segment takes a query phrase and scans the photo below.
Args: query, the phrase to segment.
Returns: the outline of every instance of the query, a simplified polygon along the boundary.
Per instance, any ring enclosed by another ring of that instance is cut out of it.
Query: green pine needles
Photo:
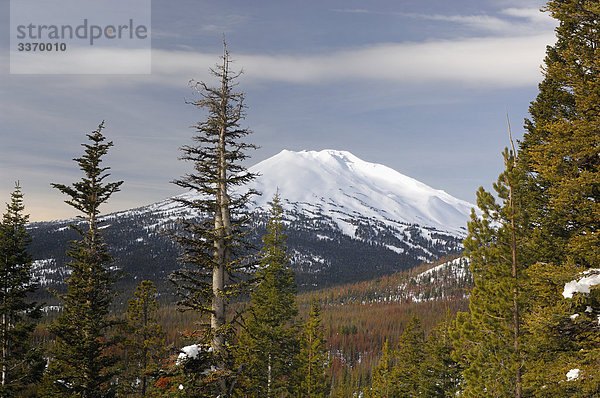
[[[225,44],[222,62],[210,71],[219,81],[218,87],[211,87],[201,81],[193,84],[200,97],[193,105],[207,112],[207,119],[195,125],[196,134],[193,138],[196,144],[182,147],[181,159],[193,163],[194,171],[173,182],[191,193],[187,196],[180,196],[174,199],[187,206],[197,218],[180,220],[180,229],[171,234],[182,249],[184,267],[170,275],[170,279],[174,282],[180,299],[178,303],[181,309],[197,311],[210,317],[210,323],[204,331],[206,336],[201,343],[210,345],[214,359],[216,386],[215,394],[225,396],[231,388],[233,359],[228,350],[233,339],[235,320],[227,311],[231,298],[247,290],[248,273],[256,264],[252,246],[248,243],[246,227],[249,219],[246,208],[251,196],[257,193],[251,190],[241,193],[240,187],[252,180],[256,176],[248,172],[241,163],[247,158],[246,151],[256,147],[242,141],[251,131],[240,126],[245,117],[244,94],[234,91],[239,74],[231,72],[231,60]]]
[[[478,216],[473,210],[469,224],[469,234],[464,242],[465,253],[471,260],[470,266],[475,285],[471,293],[469,304],[470,313],[458,314],[456,325],[459,337],[456,342],[455,356],[463,361],[465,368],[463,372],[466,384],[462,393],[469,398],[487,395],[522,397],[522,379],[524,356],[522,349],[522,340],[523,284],[523,269],[527,260],[524,251],[526,233],[523,226],[524,215],[519,205],[521,201],[523,173],[516,167],[514,154],[506,148],[504,153],[505,169],[494,186],[499,203],[492,194],[480,188],[477,194],[477,202],[482,215]]]
[[[133,297],[129,300],[127,312],[126,338],[124,342],[125,360],[123,366],[123,371],[120,377],[121,396],[135,395],[143,397],[158,395],[153,383],[160,369],[161,362],[167,355],[168,351],[166,347],[164,332],[157,319],[158,304],[156,300],[157,296],[157,290],[155,285],[152,281],[144,280],[135,290]]]
[[[26,250],[31,241],[26,228],[28,217],[24,212],[23,196],[20,185],[16,182],[15,189],[11,195],[11,202],[7,204],[6,210],[0,223],[0,344],[1,348],[0,357],[0,397],[9,397],[17,395],[29,384],[40,379],[44,364],[38,349],[31,347],[30,337],[35,327],[34,320],[40,317],[40,313],[38,305],[29,301],[27,295],[37,290],[37,285],[31,276],[32,258]]]
[[[117,359],[108,352],[116,342],[110,332],[116,322],[109,317],[109,306],[111,302],[113,277],[108,269],[113,260],[99,232],[99,207],[118,191],[123,181],[107,183],[105,179],[109,176],[109,168],[101,166],[102,158],[113,144],[102,135],[103,121],[95,132],[87,135],[90,143],[81,145],[85,148],[83,157],[75,159],[84,175],[81,180],[74,183],[70,186],[59,184],[51,185],[69,197],[65,202],[81,212],[80,222],[70,226],[80,235],[80,239],[71,243],[67,253],[73,260],[69,263],[71,273],[67,280],[67,293],[58,295],[64,304],[60,315],[49,329],[56,337],[55,347],[45,377],[43,392],[45,396],[60,397],[104,397],[113,396],[115,392],[114,380],[116,371],[114,367]]]
[[[286,241],[279,196],[275,196],[272,203],[270,218],[267,225],[267,233],[263,238],[264,245],[261,251],[260,266],[255,276],[259,283],[251,293],[251,299],[244,326],[239,338],[236,362],[241,371],[242,376],[239,382],[239,390],[252,397],[273,397],[288,396],[294,392],[291,381],[296,367],[296,357],[298,353],[298,331],[294,321],[298,313],[295,294],[296,290],[293,271],[289,267],[289,256],[286,250]]]
[[[544,79],[539,86],[539,94],[529,109],[531,117],[525,124],[526,132],[516,154],[505,152],[507,168],[495,186],[500,203],[496,203],[492,195],[481,190],[478,194],[478,204],[484,214],[482,218],[474,217],[469,226],[469,236],[465,242],[467,253],[471,258],[475,284],[470,300],[470,314],[459,314],[457,322],[457,356],[465,366],[463,396],[528,396],[541,397],[556,396],[585,397],[600,396],[598,316],[600,312],[600,289],[593,287],[589,293],[576,293],[572,298],[563,296],[564,285],[600,268],[600,135],[598,127],[600,120],[600,69],[598,60],[600,5],[596,2],[577,0],[550,0],[545,7],[558,22],[556,43],[547,49],[544,68]]]
[[[329,396],[330,392],[329,381],[327,375],[329,364],[327,348],[325,344],[324,331],[321,314],[321,308],[318,299],[314,298],[312,302],[307,321],[303,325],[300,341],[299,366],[298,370],[299,386],[297,397],[310,398],[321,398]]]

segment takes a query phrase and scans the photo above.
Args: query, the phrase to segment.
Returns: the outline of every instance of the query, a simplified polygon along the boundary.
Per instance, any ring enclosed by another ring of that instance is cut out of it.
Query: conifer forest
[[[461,242],[432,230],[421,234],[407,222],[405,234],[415,239],[402,250],[408,263],[397,269],[386,268],[384,255],[370,260],[380,264],[374,276],[359,268],[336,282],[334,273],[326,274],[328,261],[315,256],[310,260],[323,266],[313,274],[302,273],[306,258],[291,242],[291,222],[305,223],[293,237],[316,247],[325,243],[334,256],[344,237],[318,236],[307,226],[321,221],[289,217],[283,190],[268,198],[269,208],[260,219],[248,204],[261,194],[251,183],[260,176],[246,165],[256,147],[245,119],[251,110],[238,86],[243,66],[233,62],[226,42],[208,81],[191,81],[191,100],[185,101],[199,116],[187,141],[180,143],[180,159],[188,171],[171,182],[187,194],[174,197],[172,203],[193,216],[172,218],[163,230],[147,229],[174,246],[168,251],[152,253],[158,262],[175,262],[178,268],[166,275],[150,272],[136,279],[121,270],[128,252],[106,240],[106,203],[126,189],[105,159],[112,148],[109,114],[90,128],[71,164],[81,177],[71,182],[58,175],[47,184],[79,215],[68,223],[68,239],[60,243],[65,261],[61,284],[49,285],[37,276],[32,248],[42,247],[24,202],[28,187],[16,182],[11,196],[1,200],[6,203],[0,225],[0,397],[375,397],[541,397],[600,397],[600,2],[584,0],[548,0],[544,10],[557,21],[555,45],[547,46],[536,98],[531,98],[523,139],[513,140],[510,122],[506,125],[506,148],[497,148],[504,167],[490,191],[480,188]],[[356,231],[372,249],[375,232],[361,223]],[[392,247],[395,237],[379,232],[382,243]],[[339,250],[345,261],[360,251]],[[414,254],[408,252],[420,244],[427,250]]]

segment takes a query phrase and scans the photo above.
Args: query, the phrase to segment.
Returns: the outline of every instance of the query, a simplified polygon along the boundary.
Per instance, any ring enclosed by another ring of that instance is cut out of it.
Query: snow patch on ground
[[[566,375],[567,379],[567,381],[573,381],[579,379],[580,369],[575,368],[568,371]]]
[[[384,246],[393,251],[399,254],[403,254],[404,253],[404,249],[396,247],[391,245],[385,244]]]

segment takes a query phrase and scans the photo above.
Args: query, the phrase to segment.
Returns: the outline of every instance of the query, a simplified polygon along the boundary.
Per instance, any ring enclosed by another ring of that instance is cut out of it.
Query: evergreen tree
[[[598,19],[600,15],[600,5],[596,2],[580,0],[550,0],[546,8],[559,23],[556,44],[548,48],[545,61],[544,78],[537,98],[530,107],[531,119],[526,122],[527,129],[521,148],[524,169],[527,173],[531,196],[528,201],[532,228],[531,246],[536,248],[538,263],[527,271],[532,281],[531,301],[534,305],[526,320],[526,325],[531,333],[531,370],[525,380],[530,393],[537,396],[595,396],[600,394],[600,376],[596,370],[600,353],[600,340],[597,330],[597,316],[600,312],[600,299],[595,289],[589,294],[578,294],[572,299],[562,297],[565,282],[582,278],[581,272],[600,268],[600,182],[600,159],[597,148],[600,141],[599,122],[600,76]],[[581,369],[581,376],[576,380],[567,381],[566,373],[572,369]]]
[[[41,358],[39,351],[31,346],[30,336],[35,326],[34,319],[40,317],[39,306],[27,300],[27,295],[37,290],[37,284],[33,281],[31,269],[32,260],[26,249],[31,241],[25,226],[29,216],[24,214],[23,195],[17,182],[9,204],[0,224],[0,343],[1,347],[0,368],[0,397],[15,396],[29,384],[39,378],[43,369],[43,361],[40,367]]]
[[[110,174],[106,172],[110,168],[101,166],[102,158],[113,144],[106,141],[101,132],[104,126],[103,121],[95,132],[87,135],[90,143],[81,145],[85,148],[83,157],[75,159],[85,176],[71,186],[59,184],[51,185],[69,197],[65,202],[81,212],[80,223],[70,225],[80,236],[80,240],[71,243],[67,253],[74,261],[70,262],[71,273],[67,280],[67,293],[58,295],[64,302],[62,312],[49,329],[56,337],[53,353],[44,380],[44,396],[65,397],[105,397],[114,395],[115,358],[106,351],[116,343],[108,334],[116,322],[109,319],[109,306],[111,302],[111,287],[113,280],[109,268],[113,260],[100,234],[99,206],[107,201],[118,190],[123,181],[107,183],[104,181]]]
[[[259,284],[252,292],[249,313],[239,340],[237,356],[237,365],[242,368],[243,379],[239,383],[245,396],[262,397],[277,397],[292,393],[291,381],[298,351],[297,329],[293,323],[294,318],[298,315],[295,293],[294,273],[289,267],[289,256],[286,251],[286,239],[282,216],[283,210],[280,204],[280,199],[277,194],[273,200],[266,234],[263,238],[260,267],[256,274]]]
[[[456,354],[465,364],[463,393],[466,397],[493,396],[522,396],[522,378],[524,358],[522,347],[521,313],[524,302],[522,291],[523,283],[522,272],[530,258],[522,248],[526,239],[523,213],[518,203],[522,194],[521,185],[523,176],[516,164],[513,152],[506,149],[503,155],[506,169],[499,177],[494,187],[501,203],[497,203],[493,195],[482,188],[477,192],[477,202],[483,216],[481,218],[472,210],[471,220],[468,224],[469,234],[464,242],[465,253],[471,260],[470,266],[475,285],[469,299],[470,313],[457,316]]]
[[[296,396],[306,398],[320,398],[329,395],[329,387],[326,373],[328,366],[328,360],[324,337],[324,331],[321,318],[321,311],[318,299],[316,297],[312,303],[307,322],[304,324],[301,336],[300,345],[299,363],[298,367],[299,389]]]
[[[165,339],[161,326],[157,320],[158,305],[156,301],[156,288],[153,282],[145,280],[136,288],[133,298],[129,301],[127,313],[128,321],[127,327],[128,333],[126,344],[127,357],[125,362],[126,374],[130,377],[123,391],[144,397],[150,396],[149,392],[152,391],[151,382],[153,376],[160,368],[160,360],[166,356]]]
[[[373,370],[372,379],[372,384],[371,388],[367,394],[367,397],[372,398],[379,398],[383,397],[388,398],[397,397],[398,393],[396,389],[397,385],[392,378],[392,374],[396,363],[395,353],[391,348],[388,340],[386,340],[383,347],[381,356],[377,365]]]
[[[181,232],[173,233],[175,241],[184,249],[182,260],[187,266],[171,274],[171,279],[176,285],[180,300],[180,308],[198,311],[210,316],[210,327],[207,333],[215,360],[216,375],[215,395],[225,396],[230,389],[226,382],[232,374],[232,357],[228,351],[229,343],[227,338],[233,331],[233,320],[227,318],[227,303],[232,296],[239,293],[245,283],[242,275],[256,264],[248,256],[249,247],[243,229],[249,220],[244,208],[254,191],[238,194],[240,186],[252,180],[256,176],[247,172],[241,162],[247,158],[245,151],[255,146],[241,141],[250,131],[239,126],[245,116],[243,100],[245,95],[234,91],[238,74],[232,73],[230,66],[231,60],[224,42],[224,51],[221,64],[210,72],[221,81],[219,87],[213,88],[202,82],[193,85],[201,97],[194,105],[207,110],[207,119],[195,126],[197,133],[193,138],[197,145],[182,147],[181,159],[193,162],[195,172],[173,182],[179,186],[191,190],[193,194],[175,199],[194,211],[203,221],[181,220]]]
[[[452,342],[449,321],[444,321],[433,330],[427,338],[425,343],[423,364],[420,389],[422,396],[428,397],[445,398],[456,397],[460,389],[462,382],[461,368],[457,362],[453,359],[451,354],[454,349]]]
[[[395,396],[400,397],[414,397],[420,395],[421,370],[424,354],[424,338],[420,320],[416,317],[412,317],[402,335],[399,342],[396,354],[396,364],[392,372],[392,379],[395,386]]]

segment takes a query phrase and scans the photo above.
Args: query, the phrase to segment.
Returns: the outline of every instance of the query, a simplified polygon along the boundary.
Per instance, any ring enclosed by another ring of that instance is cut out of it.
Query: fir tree
[[[494,187],[501,203],[497,203],[493,195],[482,188],[477,192],[477,202],[483,217],[478,217],[473,209],[469,224],[469,234],[464,242],[465,253],[471,260],[470,266],[475,285],[469,299],[470,313],[457,316],[457,356],[463,361],[465,385],[463,391],[464,396],[522,396],[522,379],[524,356],[521,346],[522,336],[522,318],[520,314],[523,310],[522,272],[529,258],[522,248],[526,239],[522,211],[518,204],[523,176],[516,164],[513,152],[506,149],[503,155],[506,169],[499,177]]]
[[[263,238],[260,267],[256,274],[259,284],[252,292],[250,306],[244,328],[239,339],[237,358],[238,366],[242,368],[243,379],[239,383],[246,396],[261,397],[279,397],[291,392],[292,388],[291,382],[298,350],[297,329],[293,323],[298,311],[296,304],[294,274],[289,267],[289,256],[286,251],[286,240],[282,216],[283,210],[280,204],[280,199],[277,194],[273,200],[266,234]]]
[[[600,5],[596,2],[577,0],[550,0],[546,8],[559,23],[556,44],[548,48],[545,61],[544,80],[540,85],[540,93],[530,107],[531,119],[526,122],[527,129],[521,148],[524,169],[528,174],[528,184],[531,189],[528,201],[532,228],[531,247],[536,247],[537,263],[527,271],[532,281],[531,301],[534,305],[526,320],[526,325],[531,333],[530,344],[531,369],[526,378],[527,387],[535,396],[595,396],[600,394],[600,379],[597,369],[600,352],[600,339],[597,332],[597,316],[600,312],[600,298],[595,291],[569,299],[562,296],[565,283],[580,278],[583,271],[600,268],[600,184],[600,158],[598,152],[600,113],[598,107],[600,96],[600,67],[598,62]],[[566,373],[572,369],[581,369],[581,378],[567,382]]]
[[[386,340],[382,350],[381,356],[377,365],[373,370],[372,379],[372,384],[371,388],[367,394],[367,397],[372,398],[382,398],[380,397],[390,398],[398,396],[396,389],[397,385],[392,378],[392,374],[396,363],[395,352],[390,346],[389,341]]]
[[[256,176],[247,172],[241,162],[247,158],[245,151],[255,146],[241,141],[251,132],[239,126],[245,117],[244,94],[233,91],[239,74],[232,73],[230,66],[231,60],[224,42],[224,51],[221,64],[210,72],[221,81],[219,87],[213,88],[202,82],[195,83],[194,87],[202,98],[192,104],[208,112],[207,119],[195,126],[197,133],[193,138],[197,145],[181,147],[181,159],[193,162],[195,172],[173,182],[181,187],[191,190],[193,194],[175,199],[193,210],[203,221],[181,220],[181,232],[173,233],[175,241],[184,249],[182,260],[187,266],[170,275],[181,298],[179,302],[180,308],[198,311],[210,316],[210,326],[207,333],[215,360],[217,384],[215,394],[226,395],[231,388],[227,384],[227,378],[232,375],[232,357],[228,351],[229,343],[227,338],[233,331],[233,319],[227,317],[227,305],[230,298],[239,293],[245,284],[243,276],[255,264],[248,256],[249,245],[243,230],[249,219],[244,209],[254,191],[238,194],[239,187],[252,180]]]
[[[299,389],[296,396],[306,398],[320,398],[329,395],[329,387],[326,374],[328,366],[327,352],[325,347],[324,332],[321,317],[321,311],[318,299],[315,298],[312,303],[307,322],[304,325],[301,335],[298,371],[299,384]]]
[[[117,360],[106,351],[115,344],[109,333],[115,322],[109,319],[109,306],[111,302],[111,287],[113,280],[108,267],[114,261],[100,234],[99,207],[118,191],[122,181],[107,183],[103,181],[109,176],[108,167],[101,167],[102,158],[113,144],[106,141],[101,132],[104,126],[103,121],[95,131],[87,135],[90,143],[81,145],[85,148],[83,157],[75,159],[85,176],[71,186],[59,184],[51,185],[69,197],[65,202],[81,212],[80,223],[70,226],[81,236],[80,240],[72,242],[66,254],[74,260],[69,263],[72,272],[66,281],[68,293],[58,295],[64,302],[61,314],[49,329],[56,337],[53,353],[45,376],[44,387],[44,396],[85,397],[104,397],[114,395],[114,365]]]
[[[0,360],[0,397],[15,396],[29,384],[39,378],[43,369],[43,361],[40,368],[40,360],[39,351],[31,346],[30,336],[35,326],[34,319],[40,317],[39,306],[27,300],[27,295],[35,291],[37,286],[32,277],[32,258],[26,250],[31,240],[25,227],[29,216],[24,214],[23,195],[20,187],[17,183],[0,225],[0,344],[2,348]]]
[[[462,377],[460,365],[452,358],[452,353],[454,349],[452,342],[449,320],[443,322],[432,331],[426,339],[424,351],[424,359],[422,363],[422,372],[420,389],[422,396],[429,397],[449,398],[458,396],[462,382]]]
[[[160,360],[166,357],[165,340],[161,325],[157,321],[158,305],[156,301],[157,290],[153,282],[145,280],[136,288],[133,298],[129,301],[127,313],[128,321],[127,325],[128,335],[126,342],[126,350],[128,354],[125,362],[126,372],[129,376],[129,382],[124,390],[129,393],[134,393],[139,396],[150,396],[149,391],[152,391],[151,382],[153,375],[157,373],[160,367]]]
[[[424,338],[420,320],[416,317],[412,317],[402,335],[398,344],[398,348],[396,354],[396,364],[392,372],[392,379],[395,386],[395,396],[400,397],[412,397],[420,395],[421,371],[424,353]]]

